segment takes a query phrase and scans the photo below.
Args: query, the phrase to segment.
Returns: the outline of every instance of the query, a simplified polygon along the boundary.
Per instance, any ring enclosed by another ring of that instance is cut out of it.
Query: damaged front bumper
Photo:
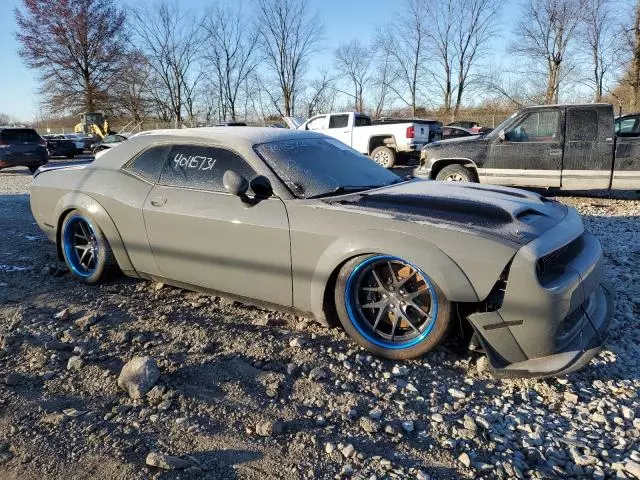
[[[593,235],[584,232],[581,219],[574,209],[569,209],[567,216],[562,222],[519,250],[511,262],[500,306],[494,310],[472,314],[468,316],[496,376],[551,376],[569,373],[584,367],[603,345],[614,310],[614,291],[602,277],[603,258],[600,243]]]

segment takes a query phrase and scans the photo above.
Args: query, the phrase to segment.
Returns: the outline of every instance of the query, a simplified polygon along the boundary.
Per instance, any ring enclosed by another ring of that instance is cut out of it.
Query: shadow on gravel
[[[246,478],[242,473],[242,469],[249,469],[253,471],[257,474],[261,473],[260,469],[241,465],[262,459],[264,455],[262,453],[248,450],[230,449],[225,449],[191,453],[190,457],[194,458],[200,465],[203,471],[194,472],[190,474],[188,471],[176,472],[163,472],[155,478],[165,480],[178,478],[185,479],[231,480],[239,478]]]

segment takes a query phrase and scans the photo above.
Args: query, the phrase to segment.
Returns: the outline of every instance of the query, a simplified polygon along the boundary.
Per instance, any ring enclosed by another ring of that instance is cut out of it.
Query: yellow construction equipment
[[[86,112],[80,115],[80,122],[74,126],[75,133],[93,134],[101,138],[103,138],[110,133],[109,124],[107,119],[103,112]]]

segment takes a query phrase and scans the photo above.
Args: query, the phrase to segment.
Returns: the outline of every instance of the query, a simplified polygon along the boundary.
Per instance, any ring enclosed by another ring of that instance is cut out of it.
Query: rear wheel
[[[384,146],[379,146],[373,150],[370,156],[375,162],[387,169],[391,168],[395,165],[396,159],[396,152],[392,149],[388,147]]]
[[[392,359],[407,359],[421,356],[439,344],[447,331],[451,316],[451,304],[437,285],[419,268],[397,257],[386,255],[369,255],[354,258],[343,266],[337,278],[335,300],[339,319],[345,330],[353,340],[376,355]]]
[[[63,222],[61,234],[62,250],[65,261],[73,275],[88,284],[96,284],[115,270],[116,262],[107,240],[103,233],[94,221],[89,216],[75,209],[66,216]]]
[[[471,171],[462,165],[456,164],[445,166],[437,175],[435,179],[441,181],[464,182],[474,182],[475,179]]]

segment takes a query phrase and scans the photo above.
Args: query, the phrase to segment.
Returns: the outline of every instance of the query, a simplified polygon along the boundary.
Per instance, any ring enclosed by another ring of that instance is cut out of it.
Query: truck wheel
[[[396,161],[396,152],[392,149],[388,147],[384,146],[379,146],[373,150],[370,156],[374,161],[385,168],[389,169],[393,167]]]
[[[444,167],[437,175],[435,179],[441,181],[464,182],[475,182],[475,178],[470,170],[463,166],[458,164],[455,164]]]

